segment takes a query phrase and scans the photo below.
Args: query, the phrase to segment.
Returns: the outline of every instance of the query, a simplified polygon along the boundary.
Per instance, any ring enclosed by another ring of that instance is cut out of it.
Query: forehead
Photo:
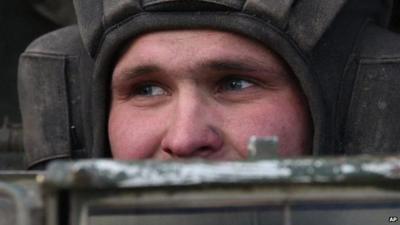
[[[275,53],[266,46],[256,41],[238,34],[228,32],[212,30],[172,30],[168,31],[160,31],[144,34],[130,41],[125,47],[122,55],[117,62],[114,72],[118,74],[121,71],[143,64],[150,64],[167,69],[175,70],[180,69],[194,68],[212,61],[217,61],[244,62],[247,64],[260,65],[273,71],[280,72],[287,72],[287,67],[285,62]]]
[[[212,30],[172,30],[168,31],[161,31],[144,34],[135,39],[132,43],[136,48],[145,47],[151,47],[152,44],[157,43],[163,43],[165,47],[171,46],[172,47],[177,47],[177,46],[194,48],[199,47],[207,47],[209,48],[221,46],[235,48],[240,46],[244,46],[253,50],[258,51],[257,49],[263,48],[263,46],[257,42],[245,37],[241,35],[228,32]],[[207,44],[207,46],[202,46],[203,44]]]
[[[168,31],[161,31],[144,34],[134,39],[126,45],[122,55],[117,62],[113,72],[113,79],[124,79],[132,77],[131,75],[138,74],[147,74],[151,72],[160,71],[167,74],[175,74],[174,77],[176,78],[190,74],[192,76],[202,74],[209,74],[210,68],[214,71],[230,70],[231,72],[247,70],[250,71],[268,71],[269,74],[279,75],[280,79],[294,79],[291,70],[283,59],[267,47],[258,42],[240,35],[228,32],[209,30],[172,30]]]

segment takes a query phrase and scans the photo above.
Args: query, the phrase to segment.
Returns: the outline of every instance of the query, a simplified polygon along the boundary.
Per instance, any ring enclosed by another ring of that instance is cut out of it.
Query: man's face
[[[280,144],[278,154],[284,156],[293,156],[306,154],[310,151],[312,131],[310,117],[307,104],[297,83],[281,58],[257,42],[232,33],[207,30],[187,30],[183,31],[163,31],[143,35],[132,42],[117,63],[112,76],[112,97],[108,127],[109,136],[113,157],[117,159],[155,159],[202,158],[216,160],[233,160],[244,159],[248,156],[247,145],[250,136],[278,136]]]

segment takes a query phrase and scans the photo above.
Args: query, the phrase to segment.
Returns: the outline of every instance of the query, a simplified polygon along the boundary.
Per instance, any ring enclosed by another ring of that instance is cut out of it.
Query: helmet
[[[74,10],[72,0],[29,0],[29,2],[37,12],[38,12],[43,16],[58,25],[62,25],[63,26],[72,24],[76,23],[76,18],[74,12]]]
[[[375,56],[379,52],[379,59],[389,51],[394,54],[393,46],[400,46],[393,41],[399,37],[383,28],[388,24],[387,13],[391,8],[391,1],[379,0],[362,1],[358,0],[286,0],[282,1],[264,0],[79,0],[74,1],[79,26],[67,27],[44,36],[32,43],[21,57],[19,72],[19,90],[25,135],[25,144],[28,162],[32,166],[57,158],[102,157],[109,156],[107,129],[110,78],[119,48],[129,40],[147,32],[160,30],[208,28],[238,33],[264,43],[281,56],[293,70],[308,100],[314,128],[313,151],[314,155],[343,153],[346,148],[351,153],[358,153],[363,149],[370,151],[379,143],[387,141],[389,137],[373,141],[368,139],[380,132],[383,136],[387,133],[382,126],[387,125],[394,129],[400,128],[392,119],[384,118],[387,113],[391,116],[400,109],[390,109],[391,111],[375,111],[378,107],[388,109],[391,101],[382,100],[380,105],[372,104],[372,99],[384,97],[381,93],[389,90],[383,89],[383,85],[394,85],[392,77],[385,79],[374,72],[386,68],[387,64],[371,63],[363,57],[371,55]],[[373,124],[374,132],[366,132],[365,128],[367,124]],[[377,42],[375,38],[391,40],[387,43]],[[378,119],[378,115],[380,120],[375,123],[370,123],[370,119]],[[393,147],[393,142],[388,143],[387,150]],[[373,83],[377,79],[384,79],[381,83]],[[394,68],[389,71],[390,75],[398,70]]]

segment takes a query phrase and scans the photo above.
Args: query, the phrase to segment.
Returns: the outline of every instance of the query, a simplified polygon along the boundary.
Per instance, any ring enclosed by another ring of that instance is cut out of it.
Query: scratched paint
[[[393,183],[400,182],[400,157],[372,157],[363,156],[359,157],[313,158],[249,161],[221,162],[200,161],[202,160],[188,162],[180,161],[163,162],[155,161],[124,162],[109,160],[88,160],[73,162],[57,162],[52,164],[46,173],[44,181],[47,185],[70,187],[130,187],[190,185],[209,184],[274,183],[291,183],[295,184],[314,183],[370,183],[379,185],[389,181]]]

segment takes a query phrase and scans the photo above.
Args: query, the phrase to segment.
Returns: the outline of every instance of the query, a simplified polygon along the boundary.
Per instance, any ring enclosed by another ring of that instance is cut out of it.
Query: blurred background
[[[0,82],[0,118],[8,118],[10,122],[15,123],[20,122],[20,115],[18,107],[17,94],[16,88],[18,57],[32,40],[40,36],[45,33],[66,25],[73,24],[75,18],[72,5],[72,0],[2,0],[0,3],[0,64],[1,71]]]
[[[75,17],[72,2],[72,0],[1,0],[0,3],[0,169],[24,169],[22,153],[22,140],[21,119],[19,110],[17,90],[17,82],[18,60],[19,56],[33,40],[42,35],[55,29],[75,23]]]

